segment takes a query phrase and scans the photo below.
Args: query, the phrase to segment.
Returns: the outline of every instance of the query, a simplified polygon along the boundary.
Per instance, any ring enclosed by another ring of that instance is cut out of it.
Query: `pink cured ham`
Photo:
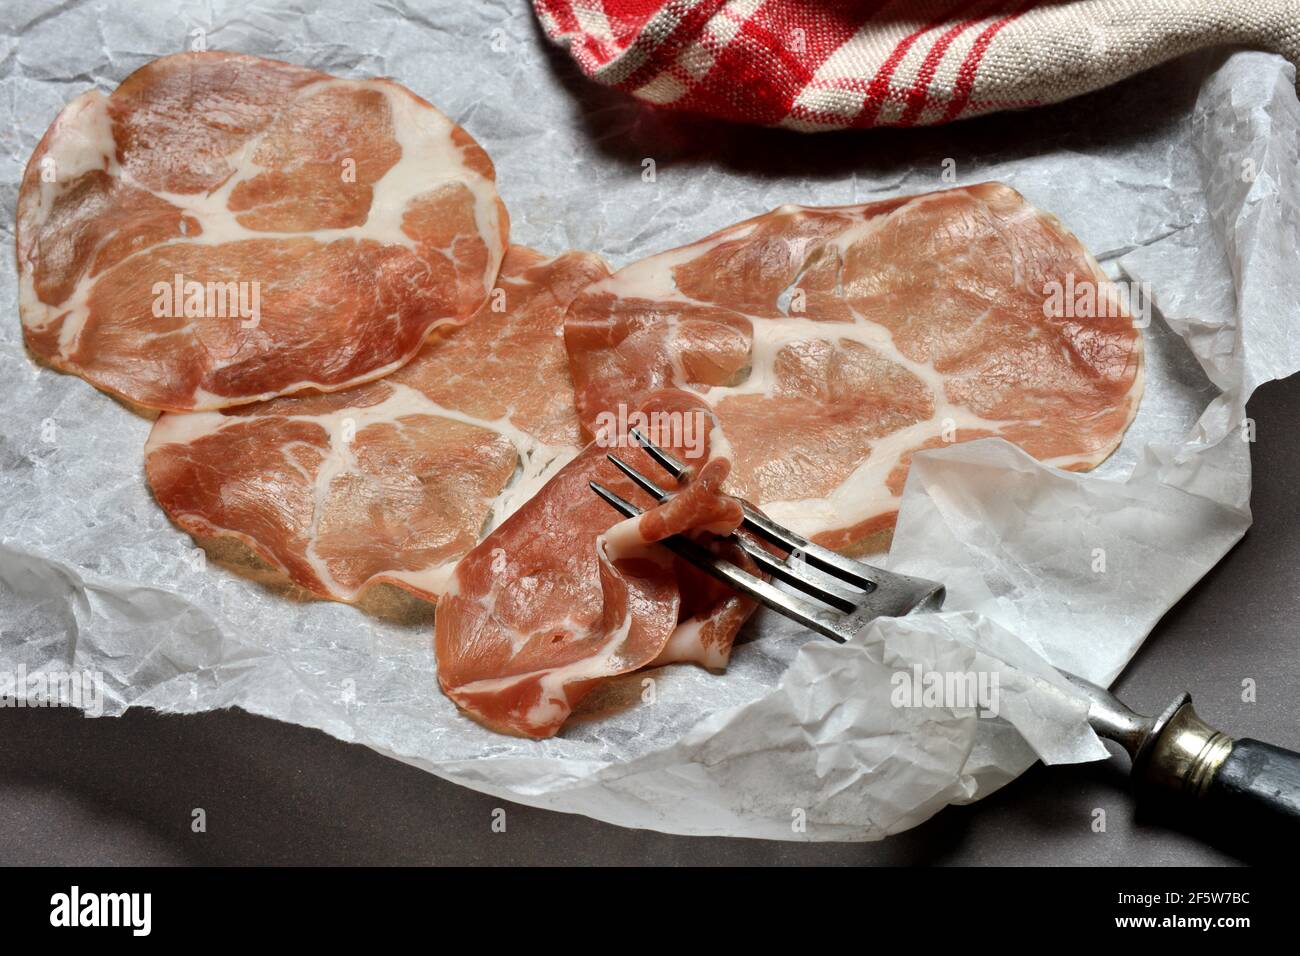
[[[427,343],[417,357],[390,377],[343,392],[286,397],[237,409],[161,415],[146,445],[146,474],[154,495],[175,523],[196,536],[238,538],[299,585],[323,597],[353,602],[372,584],[386,581],[432,601],[443,591],[457,560],[581,448],[562,335],[563,310],[582,286],[609,274],[602,260],[585,253],[569,253],[553,259],[516,245],[508,251],[494,295],[468,324]]]
[[[1055,218],[1034,208],[1007,186],[992,183],[853,207],[821,208],[783,207],[687,246],[634,263],[584,290],[569,308],[566,334],[580,417],[588,436],[599,432],[599,419],[661,388],[679,388],[697,395],[715,414],[733,457],[726,491],[756,503],[774,519],[830,547],[857,552],[882,548],[891,532],[911,455],[918,450],[985,436],[1002,436],[1049,465],[1088,470],[1111,454],[1135,414],[1142,389],[1142,339],[1125,306],[1090,254]]]
[[[661,438],[657,441],[695,469],[695,479],[660,507],[605,459],[611,450],[647,475],[657,469],[641,449],[612,433],[604,444],[594,442],[461,561],[435,612],[435,644],[440,684],[447,695],[472,718],[499,732],[539,738],[555,735],[580,700],[604,680],[649,666],[690,661],[714,668],[726,667],[734,637],[753,609],[752,604],[653,543],[670,535],[706,528],[719,534],[735,529],[741,518],[739,503],[717,491],[729,465],[709,439],[687,448]],[[671,390],[645,397],[644,411],[701,416],[700,402],[685,392]],[[589,488],[594,479],[648,511],[625,522]],[[732,561],[754,570],[743,551],[714,541]]]
[[[223,408],[307,389],[335,391],[385,375],[409,361],[435,326],[463,323],[484,304],[505,250],[509,219],[497,195],[491,161],[470,136],[427,102],[391,80],[345,80],[293,65],[236,54],[183,53],[153,61],[127,77],[111,96],[85,92],[63,110],[33,153],[19,191],[17,222],[20,310],[27,346],[41,360],[141,406],[176,411]]]

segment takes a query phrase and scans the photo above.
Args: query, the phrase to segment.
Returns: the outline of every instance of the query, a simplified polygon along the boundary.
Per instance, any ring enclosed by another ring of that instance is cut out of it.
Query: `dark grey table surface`
[[[1235,857],[1138,816],[1125,786],[1125,760],[1074,767],[1035,767],[1021,779],[974,806],[950,808],[915,830],[875,844],[805,844],[671,836],[608,826],[584,818],[513,806],[318,732],[232,711],[180,718],[134,711],[121,718],[90,720],[71,711],[0,709],[0,864],[1025,864],[1134,865],[1234,863]],[[1300,472],[1300,382],[1298,378],[1261,387],[1248,407],[1258,426],[1254,455],[1254,525],[1245,538],[1162,622],[1117,686],[1135,707],[1158,710],[1182,689],[1191,689],[1200,713],[1230,733],[1300,748],[1300,583],[1296,480]],[[493,809],[508,806],[506,833],[492,832]],[[207,832],[193,833],[190,824],[195,807],[206,811]],[[1249,678],[1257,684],[1256,702],[1243,702],[1242,683]],[[1091,828],[1096,808],[1107,811],[1105,833]]]

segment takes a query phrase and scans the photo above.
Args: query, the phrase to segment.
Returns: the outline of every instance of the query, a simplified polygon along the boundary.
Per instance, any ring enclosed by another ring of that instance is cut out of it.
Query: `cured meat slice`
[[[16,220],[21,313],[27,345],[42,360],[142,406],[174,411],[215,409],[310,389],[334,391],[385,375],[409,361],[435,326],[464,323],[485,302],[505,251],[509,219],[495,191],[493,164],[469,135],[423,99],[390,80],[344,80],[292,65],[235,53],[183,53],[153,61],[127,77],[111,96],[86,92],[63,109],[34,152],[21,183]]]
[[[389,377],[340,393],[291,396],[235,409],[160,416],[145,447],[146,475],[158,501],[177,525],[199,537],[227,536],[239,539],[299,585],[323,597],[353,602],[374,582],[392,583],[431,601],[441,593],[457,560],[581,448],[562,335],[563,310],[582,286],[609,273],[597,256],[574,252],[552,259],[517,245],[508,252],[490,302],[467,325],[428,342],[413,361]]]
[[[813,208],[786,206],[691,244],[635,263],[584,290],[569,308],[565,329],[580,417],[587,435],[598,434],[601,420],[655,390],[674,387],[693,392],[712,409],[730,446],[732,470],[725,490],[756,503],[777,521],[831,547],[859,553],[884,547],[891,532],[911,455],[918,450],[985,436],[1002,436],[1050,465],[1082,471],[1097,465],[1116,447],[1136,411],[1142,387],[1142,340],[1123,300],[1085,248],[1057,221],[1002,184],[987,184],[851,207]]]
[[[681,492],[659,507],[605,458],[610,450],[646,474],[657,468],[622,430],[590,445],[460,562],[435,614],[435,643],[440,683],[447,695],[471,717],[499,732],[540,738],[554,735],[581,699],[603,680],[653,665],[690,660],[716,669],[726,665],[735,634],[752,611],[752,604],[653,543],[669,535],[705,528],[718,533],[734,530],[741,520],[740,504],[717,491],[728,470],[726,457],[711,457],[716,447],[711,419],[699,443],[673,443],[667,430],[650,438],[699,470]],[[678,390],[648,396],[642,413],[706,417],[699,400]],[[594,479],[648,510],[625,522],[588,487]],[[731,560],[752,571],[755,567],[738,548],[715,542]]]

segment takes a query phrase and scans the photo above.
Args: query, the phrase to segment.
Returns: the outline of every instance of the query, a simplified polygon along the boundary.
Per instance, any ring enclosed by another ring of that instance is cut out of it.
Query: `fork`
[[[1198,827],[1209,823],[1219,835],[1231,841],[1259,834],[1293,847],[1300,838],[1300,754],[1249,738],[1235,740],[1207,724],[1194,711],[1189,693],[1182,693],[1154,718],[1133,711],[1106,689],[1067,671],[1058,672],[1088,699],[1088,720],[1096,733],[1119,744],[1131,757],[1131,776],[1140,798],[1162,797],[1179,818]],[[745,535],[734,533],[726,540],[742,549],[763,573],[794,588],[793,594],[747,571],[689,537],[677,534],[658,543],[693,565],[771,609],[838,643],[848,641],[875,618],[940,611],[946,595],[942,583],[890,572],[836,553],[775,523],[743,501],[743,530],[787,553],[783,560]],[[629,434],[676,482],[687,474],[687,467],[634,429]],[[612,453],[605,457],[655,501],[664,501],[671,493]],[[635,517],[643,510],[593,480],[590,488],[625,517]]]

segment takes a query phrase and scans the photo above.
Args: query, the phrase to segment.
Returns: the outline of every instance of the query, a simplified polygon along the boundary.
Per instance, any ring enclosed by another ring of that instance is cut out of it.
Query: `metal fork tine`
[[[774,556],[755,543],[739,535],[732,534],[729,539],[741,548],[765,571],[775,577],[799,588],[818,600],[847,613],[854,611],[863,592],[848,592],[830,581],[812,577],[805,568],[790,564]],[[643,490],[661,502],[669,494],[648,478],[613,454],[606,454],[607,459]]]
[[[675,535],[658,542],[693,565],[761,603],[817,632],[838,642],[843,642],[851,635],[845,624],[846,619],[838,612],[816,606],[795,596],[786,593],[687,538]],[[593,480],[589,484],[594,492],[626,517],[636,517],[642,510]]]
[[[622,471],[628,478],[653,497],[660,501],[667,497],[667,492],[637,470],[611,453],[606,455],[607,459]]]
[[[766,518],[742,501],[744,516],[743,527],[772,544],[792,552],[797,551],[807,564],[848,583],[869,591],[877,584],[866,572],[866,567],[860,563],[814,543]],[[630,434],[650,456],[676,479],[685,471],[685,466],[675,458],[656,446],[640,430],[632,429]],[[654,485],[643,476],[633,476],[623,463],[614,459],[616,464],[646,490],[654,494],[642,481]]]
[[[643,433],[636,429],[631,429],[630,436],[639,443],[643,449],[675,479],[679,479],[686,470],[686,466],[651,442]]]
[[[771,575],[804,591],[819,600],[846,613],[854,612],[864,591],[849,591],[838,586],[830,580],[815,580],[804,569],[781,560],[746,538],[734,534],[728,539],[736,544],[763,570]]]
[[[851,584],[869,591],[879,583],[869,575],[867,566],[815,543],[773,522],[742,502],[745,516],[743,527],[767,541],[792,552],[796,552],[810,565]]]

